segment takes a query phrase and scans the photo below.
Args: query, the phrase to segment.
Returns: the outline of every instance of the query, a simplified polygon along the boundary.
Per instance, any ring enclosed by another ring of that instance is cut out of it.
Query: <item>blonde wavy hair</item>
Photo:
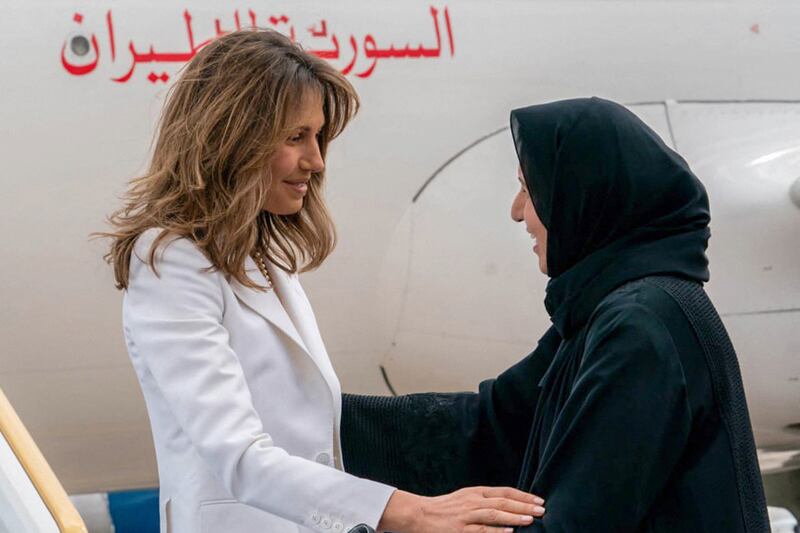
[[[131,181],[122,207],[107,218],[114,231],[94,234],[112,239],[105,261],[113,265],[117,289],[127,289],[130,260],[136,239],[149,228],[163,229],[150,249],[148,262],[155,272],[155,250],[169,236],[189,237],[205,254],[215,268],[249,287],[260,288],[245,275],[245,259],[261,246],[271,262],[289,273],[316,269],[335,247],[336,232],[322,195],[324,172],[313,173],[302,209],[293,215],[276,215],[262,210],[272,179],[269,166],[271,158],[290,133],[288,119],[299,109],[310,90],[322,96],[325,123],[319,137],[319,149],[324,159],[329,142],[339,135],[358,109],[359,100],[351,84],[328,63],[308,53],[282,35],[272,30],[242,30],[222,36],[206,46],[189,62],[169,93],[161,116],[151,162],[146,174]]]

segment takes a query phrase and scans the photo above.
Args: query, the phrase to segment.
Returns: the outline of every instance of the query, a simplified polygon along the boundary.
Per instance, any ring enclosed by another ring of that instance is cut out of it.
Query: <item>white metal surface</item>
[[[509,109],[541,101],[594,94],[625,102],[655,102],[637,109],[664,135],[663,102],[670,100],[784,100],[796,98],[800,87],[800,4],[787,1],[452,1],[435,6],[448,7],[453,29],[455,54],[434,60],[384,60],[369,78],[350,77],[362,97],[362,113],[330,152],[328,194],[342,240],[336,252],[320,270],[303,277],[326,343],[346,391],[387,393],[379,368],[383,362],[400,392],[423,389],[470,389],[528,351],[547,322],[540,307],[544,280],[536,273],[523,232],[508,220],[508,204],[514,185],[514,155],[506,133],[493,137],[447,167],[413,206],[411,199],[438,167],[475,140],[506,125]],[[177,2],[6,0],[0,7],[0,46],[3,50],[0,144],[4,169],[0,177],[0,245],[4,251],[0,267],[0,382],[66,487],[73,492],[152,486],[158,482],[145,408],[121,338],[120,295],[114,288],[110,270],[102,261],[105,243],[87,241],[88,233],[104,228],[103,218],[117,206],[126,181],[145,169],[154,126],[167,85],[148,81],[145,64],[128,83],[111,82],[131,65],[128,43],[165,52],[186,50],[184,11],[191,11],[198,41],[212,35],[215,17],[230,29],[237,8],[243,17],[252,8],[265,23],[270,15],[288,15],[301,33],[324,18],[341,43],[371,34],[381,43],[433,42],[429,1],[313,1],[292,3],[191,1]],[[713,295],[722,310],[763,311],[769,305],[798,306],[795,256],[787,250],[798,241],[797,208],[784,209],[790,198],[754,189],[743,200],[769,202],[740,217],[742,185],[732,182],[730,191],[714,186]],[[761,314],[741,326],[728,317],[741,356],[760,443],[800,443],[781,426],[797,408],[799,336],[789,314]],[[687,105],[686,121],[676,114],[677,127],[696,119],[706,133],[677,142],[705,179],[717,179],[704,158],[716,135],[729,134],[726,115]],[[58,56],[67,39],[79,30],[101,41],[98,68],[86,76],[70,76]],[[108,48],[107,13],[113,11],[117,42],[115,63]],[[755,166],[770,169],[795,157],[788,153]],[[175,77],[179,65],[152,65]],[[411,275],[407,294],[400,281],[409,267]],[[789,125],[795,112],[774,120]],[[755,151],[745,164],[769,154]],[[769,150],[787,150],[791,145],[776,143]]]
[[[58,533],[58,528],[50,513],[3,435],[0,433],[0,533]]]

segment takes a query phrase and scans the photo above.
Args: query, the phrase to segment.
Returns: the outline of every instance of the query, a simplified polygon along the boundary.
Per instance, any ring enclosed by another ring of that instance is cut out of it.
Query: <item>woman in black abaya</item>
[[[722,323],[701,286],[709,277],[706,254],[710,217],[706,192],[685,162],[628,110],[611,102],[594,98],[540,104],[511,112],[511,128],[520,164],[521,189],[514,201],[511,215],[535,237],[540,269],[549,276],[545,305],[553,323],[532,354],[493,380],[482,382],[478,393],[422,394],[385,398],[345,395],[342,432],[346,469],[415,492],[435,494],[474,484],[512,484],[545,498],[546,515],[520,532],[767,532],[769,528],[753,439],[736,357]]]

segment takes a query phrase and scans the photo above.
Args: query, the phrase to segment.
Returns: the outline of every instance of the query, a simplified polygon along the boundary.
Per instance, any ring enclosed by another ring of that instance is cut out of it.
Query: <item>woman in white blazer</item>
[[[227,34],[203,48],[188,65],[167,97],[150,167],[144,176],[133,181],[123,208],[110,216],[112,245],[107,258],[114,267],[118,287],[125,290],[123,316],[125,340],[147,404],[158,458],[162,533],[253,533],[345,532],[361,522],[378,529],[413,532],[488,531],[511,531],[506,526],[527,524],[543,512],[534,496],[508,488],[470,488],[436,498],[426,498],[344,473],[340,448],[341,390],[308,301],[298,281],[297,272],[317,267],[334,247],[335,233],[321,196],[326,147],[354,115],[359,101],[351,85],[327,63],[305,52],[277,32],[249,30]]]

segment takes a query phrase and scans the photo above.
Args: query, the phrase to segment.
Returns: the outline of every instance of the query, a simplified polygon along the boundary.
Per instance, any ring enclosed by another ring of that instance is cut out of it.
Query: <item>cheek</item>
[[[526,199],[524,209],[524,219],[529,232],[531,232],[538,236],[541,224],[540,223],[533,207],[530,199]]]
[[[297,158],[291,148],[287,147],[281,147],[275,154],[270,164],[271,173],[274,181],[278,181],[292,174],[297,166]]]

